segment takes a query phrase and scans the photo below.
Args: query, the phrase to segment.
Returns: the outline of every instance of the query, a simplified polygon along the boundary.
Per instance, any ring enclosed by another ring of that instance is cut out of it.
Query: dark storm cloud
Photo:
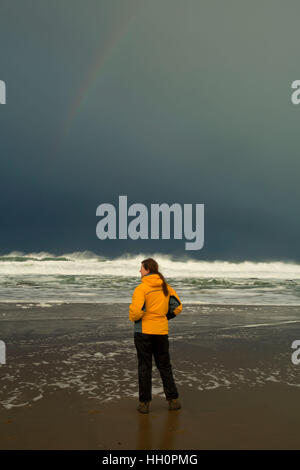
[[[127,194],[129,203],[205,203],[205,245],[201,251],[187,253],[197,258],[216,259],[300,259],[298,206],[299,196],[299,109],[290,102],[292,80],[299,79],[296,57],[299,37],[297,20],[300,10],[298,2],[258,1],[241,2],[187,1],[66,1],[2,1],[0,21],[1,79],[7,83],[7,104],[1,107],[1,253],[13,250],[46,250],[58,252],[89,249],[103,254],[116,255],[123,252],[154,251],[184,253],[184,241],[101,241],[96,238],[96,207],[105,201],[117,205],[119,195]]]

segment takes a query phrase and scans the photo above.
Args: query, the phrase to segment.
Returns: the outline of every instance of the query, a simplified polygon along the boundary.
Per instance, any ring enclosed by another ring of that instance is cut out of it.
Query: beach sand
[[[300,403],[299,399],[300,367],[291,363],[291,342],[300,338],[299,329],[300,321],[298,307],[235,306],[187,305],[183,314],[174,320],[169,329],[170,352],[173,371],[182,404],[182,410],[170,412],[164,396],[159,374],[153,363],[153,397],[148,415],[142,415],[136,411],[138,400],[137,361],[133,340],[132,324],[128,320],[128,304],[66,304],[44,307],[25,304],[2,303],[0,307],[0,338],[6,342],[6,364],[0,365],[1,380],[0,403],[0,449],[148,449],[300,449]]]
[[[153,397],[149,415],[142,415],[136,411],[136,400],[128,398],[107,403],[101,403],[91,400],[86,400],[75,393],[61,390],[54,392],[32,406],[1,412],[0,431],[1,449],[108,449],[112,450],[133,449],[166,449],[170,450],[185,449],[300,449],[299,421],[300,411],[299,390],[276,384],[269,384],[258,390],[247,389],[236,391],[214,390],[197,392],[184,388],[180,390],[183,409],[172,412],[168,411],[167,404],[163,398]]]

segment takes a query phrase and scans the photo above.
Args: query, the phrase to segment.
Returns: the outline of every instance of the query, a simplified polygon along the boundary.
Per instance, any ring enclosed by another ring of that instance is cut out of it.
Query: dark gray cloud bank
[[[136,1],[62,0],[42,1],[0,0],[0,38],[1,56],[0,77],[7,85],[7,105],[0,105],[1,161],[1,222],[0,249],[2,254],[14,250],[29,252],[45,250],[58,254],[78,250],[89,250],[109,256],[116,256],[122,253],[157,252],[191,256],[198,259],[251,260],[300,260],[299,237],[299,138],[300,108],[291,103],[291,82],[300,78],[298,59],[300,4],[295,1],[180,1],[172,0]],[[186,252],[183,240],[99,240],[96,236],[96,207],[104,201],[118,206],[118,195],[127,195],[129,204],[142,203],[149,207],[153,203],[205,204],[205,243],[203,250]]]

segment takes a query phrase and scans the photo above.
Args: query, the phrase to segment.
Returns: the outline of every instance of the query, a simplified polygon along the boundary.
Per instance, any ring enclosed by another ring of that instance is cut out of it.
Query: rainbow
[[[107,59],[112,53],[113,50],[120,40],[129,29],[130,24],[134,21],[142,5],[141,3],[123,19],[116,28],[112,29],[110,35],[104,44],[102,43],[84,78],[80,87],[71,103],[64,119],[58,136],[55,143],[55,151],[59,149],[60,144],[69,132],[76,117],[79,113],[91,90],[97,81],[100,74]]]

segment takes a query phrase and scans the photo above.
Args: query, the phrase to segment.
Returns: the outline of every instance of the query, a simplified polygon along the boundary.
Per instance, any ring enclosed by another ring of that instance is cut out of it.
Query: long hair
[[[146,270],[149,270],[151,274],[158,274],[162,280],[163,281],[162,288],[165,296],[168,296],[169,292],[168,290],[166,281],[163,275],[159,271],[158,263],[152,258],[147,258],[141,262]]]

